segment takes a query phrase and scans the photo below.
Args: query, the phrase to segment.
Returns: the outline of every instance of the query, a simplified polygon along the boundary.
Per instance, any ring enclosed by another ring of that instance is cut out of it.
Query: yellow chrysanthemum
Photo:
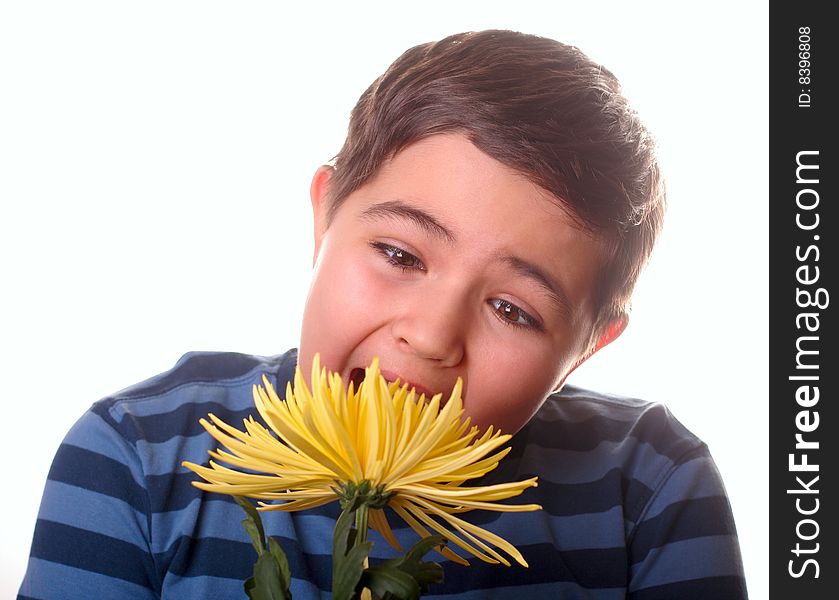
[[[245,431],[240,431],[210,414],[212,424],[202,418],[200,422],[210,434],[228,449],[210,452],[212,457],[235,468],[229,468],[211,460],[208,468],[188,462],[182,463],[207,481],[192,483],[203,490],[272,501],[260,504],[260,510],[296,511],[316,507],[338,499],[341,489],[366,481],[405,522],[423,537],[430,536],[429,528],[485,562],[511,564],[495,548],[503,550],[523,566],[528,565],[517,549],[504,539],[455,515],[473,509],[520,512],[541,509],[539,505],[509,505],[496,502],[519,495],[524,489],[537,485],[535,477],[523,481],[473,487],[461,485],[494,469],[511,448],[495,451],[511,437],[491,428],[479,436],[478,427],[469,428],[469,418],[463,420],[462,383],[459,379],[446,403],[441,407],[441,393],[428,400],[396,382],[390,384],[380,375],[377,358],[367,367],[365,379],[355,391],[352,381],[346,389],[339,374],[320,369],[319,356],[314,357],[311,392],[297,367],[293,387],[288,383],[285,400],[280,399],[269,382],[263,375],[264,387],[253,385],[254,404],[270,431],[250,417],[244,420]],[[382,510],[374,507],[369,511],[369,524],[399,549]],[[462,564],[467,562],[446,548],[443,553]]]

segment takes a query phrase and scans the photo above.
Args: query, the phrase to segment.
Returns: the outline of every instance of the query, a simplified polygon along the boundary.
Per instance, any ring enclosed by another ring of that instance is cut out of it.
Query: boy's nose
[[[436,295],[430,299],[428,296],[416,297],[405,308],[404,312],[392,322],[391,331],[399,346],[421,358],[436,361],[440,366],[449,367],[457,366],[463,360],[467,325],[467,313],[463,308],[464,303],[448,295]]]

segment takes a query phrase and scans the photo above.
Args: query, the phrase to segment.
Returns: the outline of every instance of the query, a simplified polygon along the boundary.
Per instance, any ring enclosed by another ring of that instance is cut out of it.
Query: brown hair
[[[362,95],[351,114],[347,137],[335,160],[336,169],[330,181],[328,223],[344,199],[374,176],[381,165],[411,143],[441,132],[463,132],[476,147],[550,192],[581,227],[600,238],[604,251],[603,267],[597,281],[594,299],[594,328],[588,341],[591,346],[608,323],[628,311],[631,292],[659,233],[664,213],[665,195],[652,137],[622,95],[619,82],[613,74],[574,47],[549,39],[501,29],[458,34],[406,50]]]

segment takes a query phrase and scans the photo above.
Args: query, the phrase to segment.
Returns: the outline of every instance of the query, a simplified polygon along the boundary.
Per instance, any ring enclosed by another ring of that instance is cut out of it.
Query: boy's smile
[[[476,148],[465,136],[445,133],[413,143],[382,166],[377,174],[345,199],[327,227],[327,190],[331,168],[321,167],[312,183],[312,199],[315,215],[315,268],[303,320],[299,360],[306,373],[316,352],[320,352],[322,365],[349,380],[359,378],[359,371],[378,355],[385,379],[411,383],[421,391],[448,395],[458,376],[463,377],[465,412],[482,429],[492,424],[511,434],[519,429],[583,356],[592,318],[592,291],[599,266],[599,242],[579,229],[546,191]]]

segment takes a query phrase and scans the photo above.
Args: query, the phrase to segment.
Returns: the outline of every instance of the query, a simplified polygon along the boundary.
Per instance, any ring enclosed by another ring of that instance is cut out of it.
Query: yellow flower
[[[378,359],[374,359],[358,389],[345,388],[340,375],[321,369],[318,356],[314,357],[311,392],[297,366],[293,389],[289,382],[283,402],[263,375],[264,387],[253,385],[255,406],[270,431],[249,416],[242,432],[209,414],[212,424],[201,418],[201,425],[228,450],[210,451],[210,455],[230,468],[211,460],[208,468],[188,462],[182,463],[206,481],[192,483],[202,490],[272,501],[260,504],[260,510],[296,511],[316,507],[338,499],[342,491],[366,482],[379,494],[369,513],[369,525],[381,533],[387,541],[399,549],[381,507],[387,504],[420,535],[427,538],[433,530],[485,562],[511,564],[495,548],[503,550],[523,566],[528,565],[518,550],[504,539],[455,515],[473,509],[519,512],[541,509],[537,504],[511,505],[496,502],[519,495],[524,489],[537,485],[535,477],[517,482],[471,487],[462,484],[494,469],[511,448],[495,451],[511,437],[491,428],[482,434],[463,417],[460,379],[441,408],[441,393],[428,400],[396,382],[388,384],[379,372]],[[444,547],[443,553],[454,561],[469,564],[463,558]]]

